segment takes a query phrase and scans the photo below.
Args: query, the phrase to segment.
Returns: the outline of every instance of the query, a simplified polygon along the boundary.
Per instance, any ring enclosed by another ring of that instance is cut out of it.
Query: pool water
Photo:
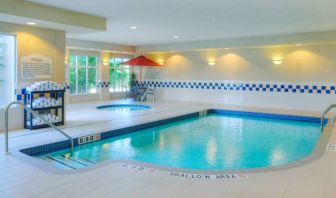
[[[143,130],[137,132],[116,137],[79,146],[75,148],[74,158],[84,158],[96,162],[108,160],[133,160],[168,167],[193,169],[202,170],[219,170],[248,169],[275,166],[288,164],[300,159],[310,154],[314,148],[320,136],[319,123],[243,116],[237,116],[221,114],[209,114],[208,116],[192,118],[156,127]],[[45,158],[47,155],[57,157],[69,152],[69,149],[47,154],[39,157]]]
[[[111,105],[108,105],[98,106],[97,109],[101,109],[115,111],[130,111],[147,110],[151,108],[151,107],[146,105],[132,104],[115,104]]]

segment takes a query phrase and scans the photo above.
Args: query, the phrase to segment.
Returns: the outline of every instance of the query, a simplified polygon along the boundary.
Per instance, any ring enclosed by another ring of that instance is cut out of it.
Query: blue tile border
[[[98,87],[96,88],[108,88],[110,86],[110,82],[108,81],[104,82],[106,81],[98,81],[96,86]]]
[[[230,81],[215,81],[211,82],[207,81],[181,81],[169,80],[165,81],[151,80],[145,80],[140,83],[145,86],[160,88],[166,88],[189,89],[193,89],[198,90],[202,89],[209,90],[234,91],[251,92],[265,92],[290,93],[301,94],[305,93],[312,94],[336,94],[336,85],[318,85],[314,83],[302,83],[294,82],[290,83],[278,82],[252,82]]]
[[[16,96],[16,100],[18,101],[22,101],[22,96],[23,95],[19,94],[17,95]]]
[[[194,112],[196,113],[192,113],[175,117],[165,119],[137,125],[114,130],[101,133],[100,136],[102,140],[127,134],[135,132],[141,130],[159,126],[162,125],[199,116],[199,112]],[[274,119],[289,120],[306,122],[319,123],[321,122],[321,119],[316,117],[303,116],[299,116],[280,114],[275,114],[254,112],[238,111],[234,110],[212,109],[208,109],[206,113],[212,114],[237,115],[241,116],[245,116]],[[70,140],[66,140],[62,141],[33,147],[29,148],[22,149],[19,151],[25,154],[32,156],[36,156],[65,149],[70,148]],[[78,138],[74,138],[74,146],[78,146]]]

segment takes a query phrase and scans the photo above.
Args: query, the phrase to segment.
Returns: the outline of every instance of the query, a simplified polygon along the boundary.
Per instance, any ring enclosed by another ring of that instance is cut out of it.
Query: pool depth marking
[[[126,168],[130,168],[128,169],[134,170],[148,172],[152,173],[158,170],[154,168],[150,168],[142,166],[129,164],[122,164],[121,167]]]
[[[100,140],[101,139],[100,134],[101,133],[98,133],[96,134],[84,136],[78,138],[78,143],[79,145],[88,143]]]
[[[336,152],[336,144],[328,144],[327,149],[327,151]]]

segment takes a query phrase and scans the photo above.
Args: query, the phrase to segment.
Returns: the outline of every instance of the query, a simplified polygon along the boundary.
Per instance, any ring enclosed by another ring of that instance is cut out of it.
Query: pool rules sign
[[[22,56],[21,59],[21,78],[24,79],[47,79],[52,78],[53,70],[53,59],[40,54],[31,54],[33,55],[26,56]]]

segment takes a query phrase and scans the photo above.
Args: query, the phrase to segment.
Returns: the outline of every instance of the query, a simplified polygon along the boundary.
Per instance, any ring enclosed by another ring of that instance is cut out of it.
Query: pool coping
[[[260,173],[285,170],[302,166],[312,162],[322,157],[326,151],[326,148],[333,130],[333,125],[328,124],[324,129],[313,151],[308,155],[301,159],[295,161],[289,164],[276,166],[247,169],[219,170],[201,170],[182,168],[178,168],[170,167],[143,162],[132,160],[107,160],[81,169],[71,170],[65,170],[59,169],[50,165],[45,161],[35,158],[28,154],[23,153],[22,150],[31,149],[31,147],[27,148],[20,148],[13,151],[13,154],[19,158],[48,172],[56,174],[77,174],[89,171],[98,168],[117,163],[127,164],[140,166],[145,168],[158,169],[156,170],[192,174],[225,174],[229,173],[246,174]],[[117,129],[110,131],[101,133],[101,134],[116,131],[123,131],[131,128],[131,132],[121,133],[109,137],[105,137],[105,139],[134,132],[141,129],[154,127],[156,126],[147,126],[151,124],[158,126],[163,122],[163,124],[190,118],[197,116],[202,112],[206,111],[208,113],[229,113],[232,115],[241,115],[259,117],[265,117],[275,119],[314,122],[321,120],[319,118],[308,116],[303,116],[279,114],[244,111],[220,109],[214,109],[210,108],[205,110],[187,114],[154,121]],[[36,146],[46,146],[59,143],[70,144],[68,140],[63,141],[59,141],[48,144]]]

